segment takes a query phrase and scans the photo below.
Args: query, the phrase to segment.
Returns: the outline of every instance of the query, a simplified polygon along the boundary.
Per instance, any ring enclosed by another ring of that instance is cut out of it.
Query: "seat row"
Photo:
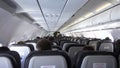
[[[118,55],[113,53],[110,53],[114,51],[114,50],[113,46],[114,47],[112,42],[107,42],[102,43],[102,45],[96,47],[96,41],[91,40],[87,46],[94,46],[97,51],[97,47],[99,47],[99,51],[88,52],[80,51],[85,45],[81,44],[77,44],[77,46],[75,42],[70,42],[69,46],[67,46],[68,44],[63,45],[63,48],[62,48],[64,51],[46,51],[41,52],[35,51],[34,50],[34,46],[30,45],[16,45],[10,46],[10,50],[12,50],[16,49],[16,50],[20,55],[21,60],[22,58],[21,63],[22,64],[21,67],[24,68],[22,67],[29,68],[39,68],[37,67],[44,68],[57,68],[61,67],[61,65],[59,63],[60,62],[64,64],[66,64],[61,68],[72,68],[70,67],[79,68],[77,67],[82,68],[88,68],[90,67],[87,65],[86,67],[86,64],[92,65],[90,66],[93,66],[89,68],[92,68],[118,68]],[[72,60],[70,60],[71,57],[75,58],[75,60],[71,62],[70,61]],[[68,51],[68,55],[64,52],[65,50],[67,53]],[[59,61],[57,60],[61,58],[61,57],[63,58]],[[67,56],[67,60],[65,57],[64,55],[65,55]],[[59,66],[59,67],[55,64],[58,63]],[[35,52],[29,53],[32,51],[33,51]],[[100,51],[105,51],[103,52],[98,52]],[[56,55],[58,57],[55,59]],[[22,49],[22,47],[24,48],[26,49]],[[55,47],[56,49],[56,46],[52,46]],[[26,56],[27,56],[29,57],[26,58]],[[17,48],[21,47],[20,48],[20,49]],[[41,62],[45,61],[44,62],[44,63]],[[112,60],[113,62],[113,63],[111,62]],[[39,62],[41,64],[38,64]],[[36,64],[38,65],[34,65],[34,64]],[[90,63],[87,62],[89,61]],[[110,63],[107,62],[109,61]],[[65,54],[63,55],[61,54]],[[25,57],[23,57],[24,55]],[[54,55],[55,57],[53,57]],[[94,63],[93,61],[94,59]],[[32,67],[32,63],[33,65]],[[112,46],[111,44],[112,43]],[[65,46],[67,47],[64,47]],[[26,51],[27,50],[29,51]],[[19,53],[20,52],[22,53]],[[69,57],[70,55],[70,58]],[[107,59],[108,58],[110,59]],[[43,59],[45,60],[42,60]],[[91,59],[93,60],[90,60]],[[112,65],[114,66],[111,66]],[[97,66],[99,67],[96,67]]]
[[[34,51],[30,53],[25,60],[24,67],[25,68],[118,68],[118,55],[114,53],[110,52],[105,52],[89,51],[81,51],[77,53],[76,58],[74,62],[73,67],[71,63],[72,63],[67,53],[63,51]],[[0,51],[0,68],[21,68],[20,57],[18,53],[14,51]]]

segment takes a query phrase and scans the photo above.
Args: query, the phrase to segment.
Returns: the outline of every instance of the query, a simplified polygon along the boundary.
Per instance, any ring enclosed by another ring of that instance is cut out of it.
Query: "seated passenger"
[[[52,42],[46,39],[41,39],[43,40],[38,41],[37,46],[36,46],[38,50],[38,51],[45,50],[51,50],[52,48],[51,49]]]
[[[94,47],[92,46],[86,46],[82,49],[86,51],[87,50],[89,50],[94,51]]]

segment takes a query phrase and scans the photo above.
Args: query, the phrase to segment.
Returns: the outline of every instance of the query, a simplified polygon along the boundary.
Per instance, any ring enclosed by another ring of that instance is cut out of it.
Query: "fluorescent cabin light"
[[[63,30],[66,29],[71,26],[78,23],[79,22],[85,19],[86,18],[81,18],[79,19],[74,22],[63,28]]]
[[[86,18],[82,18],[78,19],[78,21],[79,22],[85,19]]]
[[[86,18],[81,18],[77,20],[71,24],[69,25],[73,25],[85,19]]]
[[[76,21],[74,22],[69,25],[70,26],[71,26],[79,22],[80,21]]]
[[[87,18],[93,15],[93,13],[88,13],[88,14],[84,16]]]
[[[33,17],[33,19],[38,20],[43,20],[43,18]]]
[[[62,29],[66,29],[71,26],[78,23],[79,22],[85,19],[86,18],[81,18],[76,21],[72,23],[64,28]]]
[[[119,2],[120,0],[115,0]]]
[[[111,5],[113,4],[110,3],[106,3],[108,4],[103,5],[97,9],[96,8],[96,12],[98,12],[106,8]]]
[[[24,9],[26,10],[19,10],[15,12],[17,13],[31,13],[40,12],[40,10],[30,10]]]

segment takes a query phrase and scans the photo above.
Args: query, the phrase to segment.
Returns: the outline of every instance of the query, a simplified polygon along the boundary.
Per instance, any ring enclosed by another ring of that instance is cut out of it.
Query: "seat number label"
[[[93,63],[93,68],[106,68],[106,63]]]
[[[48,65],[44,66],[39,67],[41,68],[55,68],[55,66],[53,65]]]

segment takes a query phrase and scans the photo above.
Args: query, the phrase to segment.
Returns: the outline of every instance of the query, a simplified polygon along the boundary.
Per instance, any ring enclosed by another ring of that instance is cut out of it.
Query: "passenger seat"
[[[71,68],[71,63],[70,59],[66,53],[62,51],[35,51],[31,53],[30,53],[26,59],[25,66],[25,68]]]
[[[102,42],[99,47],[99,51],[112,52],[114,52],[114,46],[112,42]]]
[[[13,44],[15,45],[11,45],[10,48],[9,46],[10,50],[18,52],[21,58],[21,64],[22,68],[23,68],[25,60],[29,53],[32,51],[28,45],[27,43],[27,45],[23,44],[25,45]]]
[[[20,57],[18,53],[14,51],[0,51],[0,68],[21,68],[21,66]]]
[[[113,53],[109,52],[102,52],[88,51],[83,51],[85,52],[80,52],[77,54],[76,61],[76,65],[75,63],[76,68],[118,68],[117,56]]]

